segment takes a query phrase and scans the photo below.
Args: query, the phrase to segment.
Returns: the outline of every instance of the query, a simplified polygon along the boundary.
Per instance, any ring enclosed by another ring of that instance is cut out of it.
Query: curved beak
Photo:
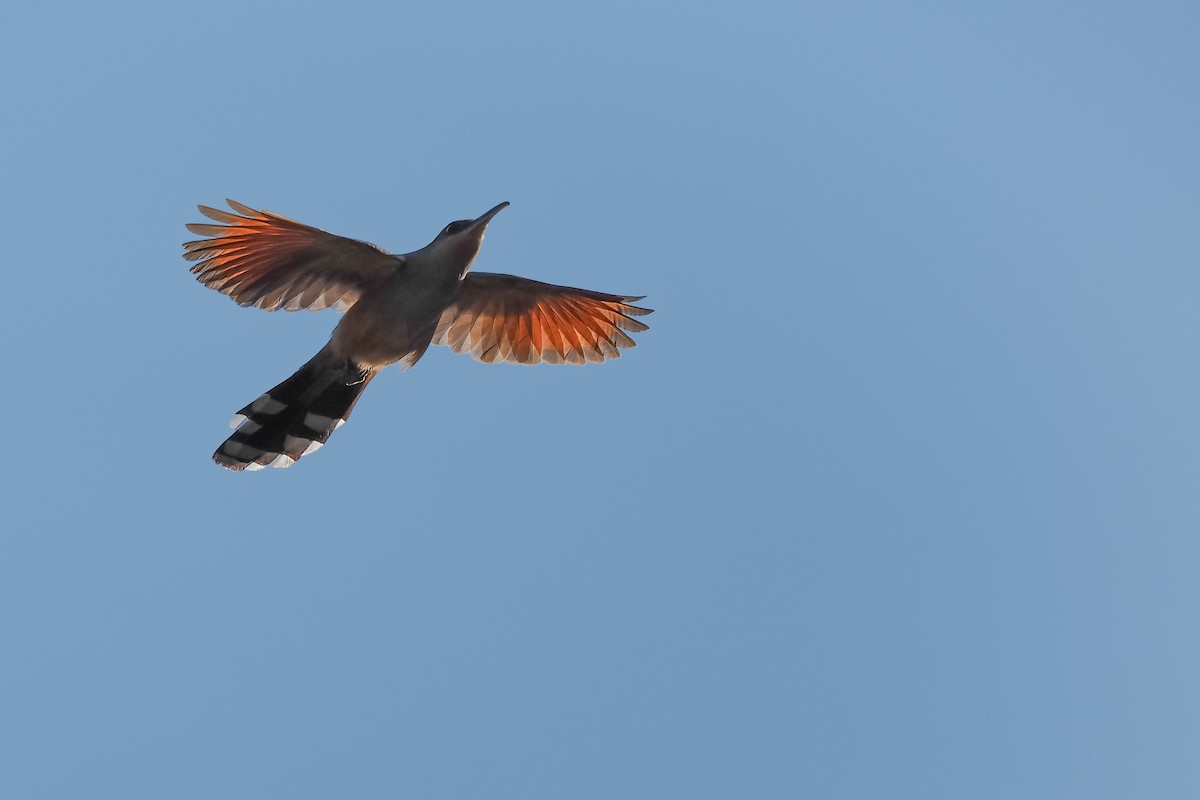
[[[506,201],[499,204],[485,213],[475,220],[471,226],[471,230],[480,229],[488,224],[492,218],[510,204]]]

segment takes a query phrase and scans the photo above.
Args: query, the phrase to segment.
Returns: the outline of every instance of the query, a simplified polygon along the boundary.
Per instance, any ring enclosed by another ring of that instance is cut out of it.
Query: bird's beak
[[[509,202],[505,201],[494,207],[478,218],[474,222],[471,226],[471,230],[481,229],[486,226],[495,215],[509,205]]]

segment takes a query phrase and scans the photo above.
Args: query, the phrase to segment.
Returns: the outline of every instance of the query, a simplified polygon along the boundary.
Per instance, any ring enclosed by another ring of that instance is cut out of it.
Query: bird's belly
[[[405,361],[411,366],[429,345],[443,311],[453,300],[453,292],[438,291],[425,287],[397,285],[363,297],[349,309],[333,333],[332,343],[336,350],[366,368],[378,369],[398,361]]]

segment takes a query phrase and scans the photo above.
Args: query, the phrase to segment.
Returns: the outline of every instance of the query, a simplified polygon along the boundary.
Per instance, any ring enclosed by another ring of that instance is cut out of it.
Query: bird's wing
[[[199,205],[199,212],[221,224],[187,224],[189,231],[209,238],[185,243],[184,259],[197,262],[190,268],[200,282],[227,295],[240,304],[270,310],[319,310],[331,306],[343,311],[355,302],[363,289],[393,273],[404,262],[369,243],[338,236],[267,211],[256,210],[231,200],[226,200],[236,214]]]
[[[551,363],[582,364],[620,357],[620,349],[635,346],[635,342],[626,332],[643,332],[649,326],[632,318],[652,312],[629,304],[640,299],[548,284],[509,275],[472,272],[465,277],[456,300],[442,315],[433,340],[434,344],[447,345],[456,353],[469,352],[477,360],[488,363],[499,361],[522,364]]]

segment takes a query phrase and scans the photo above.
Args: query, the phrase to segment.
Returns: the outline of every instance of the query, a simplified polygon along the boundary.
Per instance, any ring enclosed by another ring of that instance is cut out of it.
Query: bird
[[[204,238],[182,244],[197,281],[246,306],[270,311],[332,308],[345,312],[322,349],[291,376],[238,411],[229,424],[235,430],[213,453],[215,463],[234,471],[287,467],[323,446],[334,431],[347,421],[363,390],[382,369],[393,363],[407,370],[417,363],[431,344],[448,346],[453,353],[468,353],[481,362],[584,364],[619,358],[623,349],[636,346],[631,334],[649,329],[639,318],[653,311],[633,304],[643,299],[551,284],[512,275],[470,271],[490,221],[510,203],[504,201],[477,218],[449,222],[426,247],[404,254],[392,254],[372,244],[341,236],[227,199],[230,212],[201,205],[197,209],[213,223],[187,223],[187,230]]]

